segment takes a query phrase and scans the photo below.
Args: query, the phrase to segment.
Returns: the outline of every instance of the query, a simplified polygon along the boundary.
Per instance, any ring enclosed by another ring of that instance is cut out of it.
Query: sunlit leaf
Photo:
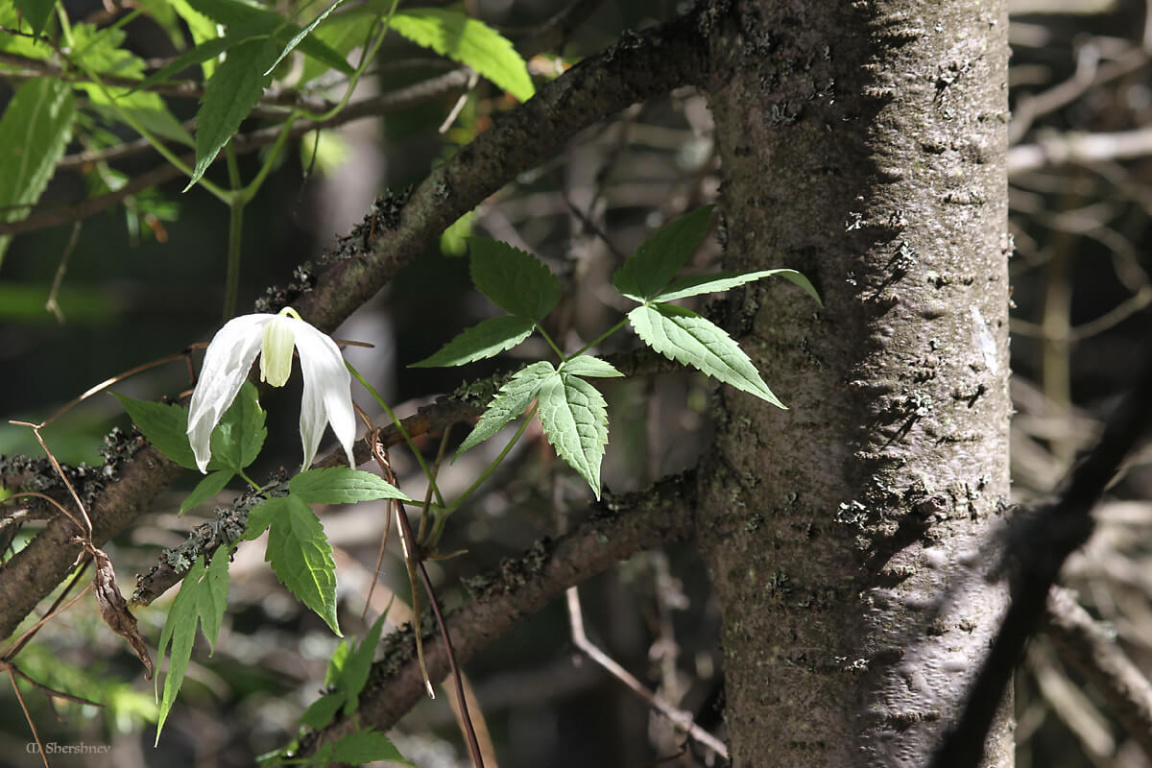
[[[397,12],[392,19],[392,28],[415,44],[429,48],[440,54],[471,68],[521,101],[526,101],[534,95],[535,90],[525,62],[508,40],[486,25],[459,12],[443,9],[421,8]]]
[[[497,393],[472,431],[459,448],[457,453],[457,457],[466,451],[493,436],[511,421],[521,415],[530,403],[534,400],[539,389],[545,381],[555,373],[555,368],[548,362],[542,361],[533,364],[516,373]]]
[[[538,392],[538,412],[542,428],[559,456],[577,471],[590,485],[599,500],[601,492],[600,468],[608,438],[608,425],[605,400],[593,386],[583,379],[562,370],[548,378]]]
[[[629,321],[639,337],[656,351],[673,360],[695,368],[710,376],[779,407],[785,408],[767,386],[751,361],[730,336],[714,324],[688,309],[668,304],[635,307],[628,315]]]
[[[292,495],[308,503],[336,504],[385,499],[411,500],[397,488],[377,475],[343,466],[313,469],[294,475],[289,482],[289,490]]]
[[[265,558],[270,564],[278,579],[305,605],[323,619],[336,634],[340,635],[336,611],[336,589],[335,566],[331,548],[321,523],[307,503],[296,496],[291,495],[284,497],[275,497],[252,509],[249,514],[247,538],[253,538],[265,529],[269,531]]]
[[[693,276],[673,281],[654,298],[664,302],[704,294],[726,291],[738,286],[770,276],[778,275],[800,287],[820,304],[819,295],[809,281],[799,272],[789,269],[772,269],[768,270],[741,273],[727,272]]]
[[[26,218],[53,176],[56,163],[63,154],[70,138],[75,112],[71,86],[60,79],[51,77],[29,79],[19,86],[0,118],[0,222],[20,221]],[[0,263],[11,239],[10,235],[0,236]]]

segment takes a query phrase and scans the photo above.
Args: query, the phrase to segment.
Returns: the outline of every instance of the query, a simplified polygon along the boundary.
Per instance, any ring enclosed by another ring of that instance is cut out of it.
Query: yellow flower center
[[[278,388],[285,384],[291,373],[294,344],[294,334],[289,317],[300,320],[298,313],[290,307],[286,307],[266,325],[264,330],[260,365],[261,379]]]

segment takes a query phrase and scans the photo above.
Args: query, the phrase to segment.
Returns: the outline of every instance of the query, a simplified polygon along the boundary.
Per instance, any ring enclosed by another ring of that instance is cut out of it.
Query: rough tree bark
[[[1008,501],[1008,240],[1006,230],[1007,14],[1000,0],[809,2],[735,0],[711,39],[714,78],[709,93],[722,159],[727,268],[794,267],[812,278],[825,299],[822,311],[784,284],[759,284],[728,304],[727,321],[791,411],[781,411],[732,392],[721,392],[717,441],[701,479],[698,530],[722,606],[727,728],[735,766],[923,766],[942,728],[952,722],[1004,605],[1003,591],[982,578],[981,544]],[[1011,719],[1004,715],[990,738],[987,765],[1012,764]]]

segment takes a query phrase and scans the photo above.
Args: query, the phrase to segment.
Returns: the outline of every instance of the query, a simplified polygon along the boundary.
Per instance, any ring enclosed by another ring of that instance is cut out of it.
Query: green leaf
[[[330,659],[326,670],[325,679],[325,685],[332,688],[337,688],[343,669],[351,652],[351,647],[348,639],[343,639],[338,644]]]
[[[397,488],[376,475],[344,466],[308,470],[295,475],[289,482],[289,490],[292,495],[307,503],[335,504],[384,499],[396,499],[408,502],[413,501]]]
[[[280,496],[271,498],[253,507],[249,512],[246,523],[246,531],[242,540],[255,540],[269,528],[278,517],[286,514],[287,497]]]
[[[227,546],[219,546],[214,554],[197,595],[197,611],[200,617],[201,629],[210,646],[210,652],[214,653],[216,643],[226,607],[229,588],[229,570],[231,548]]]
[[[338,680],[337,687],[345,696],[343,715],[348,718],[357,711],[360,694],[367,682],[386,616],[386,612],[380,615],[363,640],[347,657]]]
[[[103,87],[94,83],[77,83],[75,87],[87,93],[94,108],[109,120],[127,123],[114,106],[127,113],[148,132],[192,146],[192,138],[180,123],[170,112],[158,94],[142,92],[111,86]],[[146,67],[145,61],[122,47],[127,34],[120,28],[99,29],[90,24],[77,24],[73,29],[73,44],[78,62],[102,75],[114,75],[120,77],[137,77],[142,75]]]
[[[75,111],[70,85],[52,76],[27,80],[17,89],[0,118],[0,222],[20,221],[26,218],[53,176],[56,163],[63,154],[70,138]],[[11,237],[0,236],[0,264]]]
[[[624,375],[608,362],[589,355],[581,355],[565,362],[561,368],[561,372],[576,376],[600,378],[613,377],[620,377]]]
[[[529,318],[512,315],[487,319],[460,334],[437,352],[424,360],[409,366],[414,368],[459,366],[495,356],[504,351],[515,347],[531,335],[536,326],[535,321]]]
[[[212,458],[208,469],[223,468],[239,473],[256,459],[260,452],[267,434],[265,426],[265,413],[258,403],[258,390],[247,380],[211,435],[210,443]]]
[[[55,0],[15,0],[15,5],[31,28],[31,34],[39,37],[51,15],[56,4]]]
[[[160,0],[166,3],[187,25],[192,37],[194,44],[199,44],[215,38],[219,35],[216,22],[206,15],[194,9],[188,0]],[[214,63],[208,62],[202,68],[206,78],[210,76],[214,70]]]
[[[253,25],[265,32],[274,36],[277,43],[282,46],[301,32],[300,27],[288,21],[278,13],[238,0],[188,0],[189,5],[200,13],[230,27]],[[315,37],[305,37],[299,44],[300,50],[308,56],[312,57],[349,76],[354,70],[341,55]],[[256,71],[257,76],[265,71],[266,67]],[[277,53],[273,53],[269,61],[274,61]]]
[[[321,23],[345,1],[343,0],[336,0],[332,4],[311,22],[308,26],[301,30],[293,36],[281,51],[278,57],[275,61],[264,74],[269,75],[282,60],[286,57]]]
[[[783,277],[803,289],[822,306],[818,293],[808,280],[799,272],[789,269],[773,269],[745,273],[725,272],[693,276],[674,281],[654,298],[664,302],[704,294],[726,291],[743,284],[774,275]]]
[[[198,116],[196,135],[196,164],[193,174],[184,191],[188,190],[201,178],[220,150],[239,128],[272,80],[271,76],[261,74],[276,56],[277,46],[272,39],[248,40],[231,49],[226,58],[207,83]]]
[[[704,206],[669,223],[648,238],[640,245],[635,254],[628,258],[614,276],[613,282],[618,291],[625,296],[639,302],[646,302],[658,294],[672,279],[694,252],[707,230],[713,206]]]
[[[221,54],[226,52],[240,43],[258,36],[254,28],[245,28],[224,36],[206,40],[192,48],[184,50],[165,66],[151,74],[134,87],[137,91],[144,90],[167,80],[187,68],[215,58]]]
[[[590,484],[598,500],[601,494],[600,467],[608,437],[606,403],[598,391],[586,381],[562,370],[546,381],[538,392],[538,410],[541,426],[559,456],[575,469]]]
[[[340,708],[346,702],[341,694],[328,693],[323,695],[311,704],[305,712],[300,716],[300,723],[314,730],[319,730],[332,721]]]
[[[208,473],[197,485],[181,504],[179,512],[180,515],[200,505],[220,492],[234,476],[233,472],[225,470]]]
[[[635,307],[628,315],[632,326],[640,338],[656,351],[673,360],[695,368],[714,378],[758,397],[781,408],[785,407],[770,390],[751,361],[734,340],[721,329],[697,314],[684,308],[667,304]]]
[[[137,400],[117,393],[112,393],[121,403],[132,420],[148,440],[169,459],[181,466],[190,469],[197,469],[195,458],[186,434],[188,423],[188,408],[175,404],[167,405]]]
[[[335,567],[331,548],[321,523],[308,504],[296,496],[273,498],[251,511],[249,518],[250,532],[252,515],[259,510],[265,510],[259,522],[270,516],[266,557],[278,579],[303,603],[325,621],[336,635],[341,635],[336,614],[336,588]]]
[[[428,48],[471,68],[523,102],[531,98],[535,92],[526,64],[510,42],[490,27],[459,12],[440,9],[423,8],[397,12],[392,19],[392,28],[415,44]]]
[[[496,305],[513,315],[538,321],[545,317],[557,304],[562,293],[559,281],[546,266],[534,256],[502,242],[471,237],[468,241],[471,251],[471,276],[476,287]]]
[[[158,648],[158,654],[162,659],[171,643],[171,651],[158,720],[156,742],[181,686],[190,658],[198,622],[213,650],[220,627],[227,600],[229,549],[221,546],[214,556],[210,567],[206,570],[203,556],[199,557],[186,574],[180,590],[168,614]]]
[[[520,416],[536,396],[539,389],[555,372],[555,368],[548,362],[542,361],[533,364],[516,373],[498,392],[472,431],[459,448],[457,452],[457,457],[476,445],[493,436],[512,420]]]
[[[323,749],[331,747],[331,755],[320,764],[328,764],[332,762],[357,765],[377,761],[387,761],[404,765],[413,765],[406,761],[385,734],[373,730],[365,729],[349,734],[334,742],[324,745]]]

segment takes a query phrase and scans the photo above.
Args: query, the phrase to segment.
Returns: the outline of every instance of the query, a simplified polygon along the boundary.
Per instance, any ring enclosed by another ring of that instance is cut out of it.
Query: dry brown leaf
[[[93,547],[91,551],[96,565],[93,587],[104,621],[112,630],[126,639],[146,668],[146,679],[151,680],[154,672],[154,666],[144,641],[137,628],[137,621],[130,611],[117,584],[113,567],[109,558],[102,550]]]

